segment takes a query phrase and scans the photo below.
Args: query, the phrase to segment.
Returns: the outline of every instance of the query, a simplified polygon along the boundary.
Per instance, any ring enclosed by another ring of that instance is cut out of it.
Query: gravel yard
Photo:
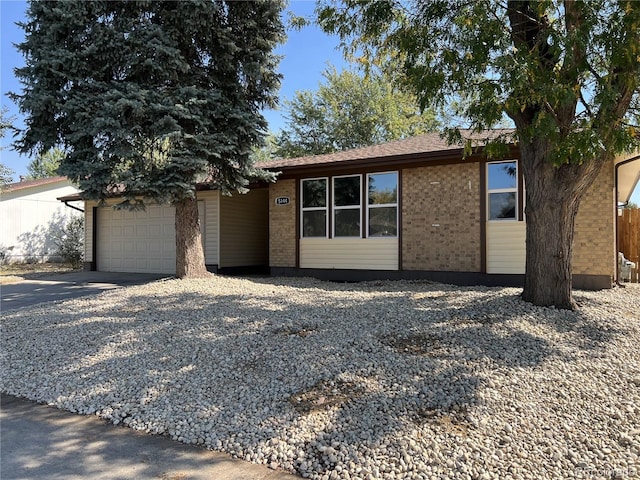
[[[452,286],[425,282],[372,282],[357,284],[336,284],[307,279],[216,278],[193,281],[166,280],[54,304],[9,312],[1,316],[1,390],[79,413],[96,415],[118,424],[227,452],[243,459],[317,479],[497,479],[632,478],[640,475],[640,287],[636,285],[599,292],[575,292],[579,312],[534,307],[518,299],[519,289]]]

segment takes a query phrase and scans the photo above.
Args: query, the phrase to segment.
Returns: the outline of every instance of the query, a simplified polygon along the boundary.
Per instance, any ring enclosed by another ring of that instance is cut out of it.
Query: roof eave
[[[359,158],[346,160],[323,162],[299,165],[287,165],[268,167],[262,167],[266,170],[275,171],[279,171],[286,175],[293,175],[322,170],[330,170],[335,171],[348,170],[356,168],[378,168],[386,165],[393,167],[400,165],[418,165],[424,163],[452,163],[475,162],[484,157],[484,147],[479,147],[470,155],[465,157],[463,148],[452,149],[387,156],[371,158]],[[518,153],[517,147],[512,145],[510,153],[511,156]]]

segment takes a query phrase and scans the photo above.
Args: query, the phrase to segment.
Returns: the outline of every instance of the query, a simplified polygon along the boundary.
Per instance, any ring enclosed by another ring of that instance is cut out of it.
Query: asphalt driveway
[[[2,480],[66,479],[71,480],[91,479],[98,480],[146,479],[176,480],[293,480],[299,478],[284,472],[271,470],[263,465],[256,465],[232,458],[228,455],[176,442],[165,436],[148,435],[128,428],[118,427],[92,416],[81,416],[4,394],[0,398],[0,420],[2,424],[0,439],[0,467]]]
[[[58,301],[90,295],[95,295],[103,291],[120,287],[143,284],[167,277],[167,275],[157,274],[98,272],[83,271],[58,274],[40,278],[36,280],[25,280],[19,283],[0,285],[0,313],[7,310],[19,308],[45,302]]]
[[[44,478],[119,480],[125,478],[179,480],[183,479],[256,480],[283,480],[297,477],[281,471],[273,471],[262,465],[256,465],[232,458],[228,455],[178,443],[165,436],[147,435],[127,428],[117,427],[95,417],[77,415],[2,393],[0,400],[0,469],[2,479],[34,480]],[[99,272],[71,272],[0,286],[0,312],[46,302],[59,301],[89,295],[94,295],[109,289],[147,283],[167,277],[166,275]]]

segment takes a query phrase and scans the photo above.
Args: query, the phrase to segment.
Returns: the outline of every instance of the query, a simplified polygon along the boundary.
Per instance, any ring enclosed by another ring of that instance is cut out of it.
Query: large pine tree
[[[260,143],[267,126],[260,109],[275,104],[279,80],[273,48],[285,38],[280,16],[284,4],[280,0],[243,2],[216,0],[195,0],[187,2],[141,1],[31,1],[23,27],[27,37],[19,47],[26,59],[26,66],[15,71],[24,86],[23,93],[14,95],[26,117],[27,126],[16,146],[23,152],[43,152],[56,145],[63,145],[67,153],[58,170],[80,185],[86,199],[103,200],[117,194],[122,208],[137,208],[149,201],[170,203],[176,206],[177,276],[182,277],[206,276],[195,196],[196,184],[206,182],[224,192],[244,189],[250,179],[269,175],[254,168],[250,155],[253,146]]]

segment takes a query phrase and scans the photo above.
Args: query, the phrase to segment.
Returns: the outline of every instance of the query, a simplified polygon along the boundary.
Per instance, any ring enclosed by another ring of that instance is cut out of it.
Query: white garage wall
[[[27,260],[45,261],[52,259],[57,259],[55,243],[53,237],[54,233],[70,219],[82,213],[66,206],[56,198],[77,193],[79,191],[67,180],[4,192],[0,196],[0,249],[7,252],[7,260],[20,262]],[[76,206],[82,209],[82,202],[72,202]]]

